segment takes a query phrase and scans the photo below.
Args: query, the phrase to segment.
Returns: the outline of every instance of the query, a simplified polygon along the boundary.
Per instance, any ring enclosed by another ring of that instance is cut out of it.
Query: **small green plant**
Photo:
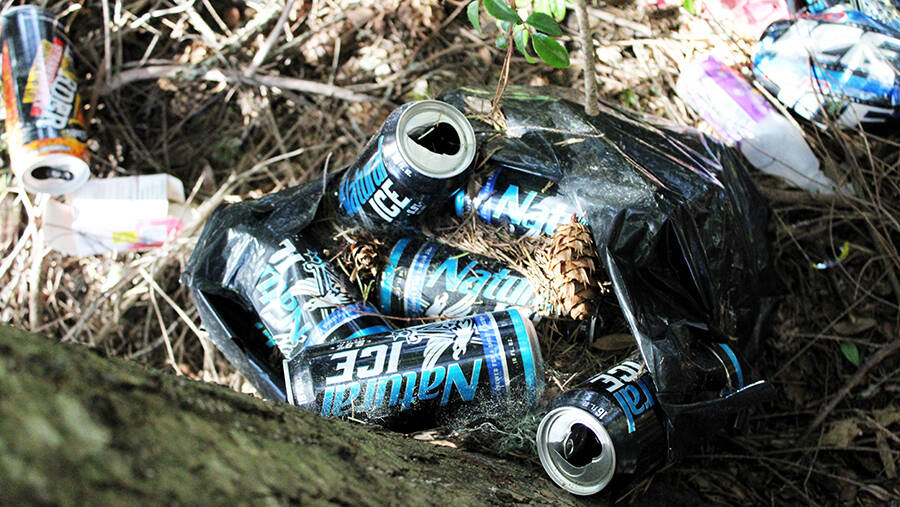
[[[529,51],[529,44],[539,59],[556,68],[567,68],[570,64],[568,50],[555,38],[563,35],[558,23],[566,14],[565,0],[515,0],[516,7],[527,12],[531,12],[525,20],[504,0],[473,0],[467,7],[468,19],[478,33],[482,35],[480,19],[480,5],[484,5],[484,10],[495,19],[505,35],[497,38],[494,43],[500,48],[507,48],[511,39],[516,48],[530,64],[539,61]]]

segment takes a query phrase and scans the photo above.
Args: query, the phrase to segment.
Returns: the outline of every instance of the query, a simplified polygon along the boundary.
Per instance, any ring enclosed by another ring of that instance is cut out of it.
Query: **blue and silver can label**
[[[430,205],[441,202],[463,184],[474,159],[476,151],[474,130],[462,113],[445,102],[427,100],[404,105],[391,113],[378,133],[369,141],[360,157],[344,171],[338,186],[337,199],[339,214],[343,220],[370,230],[377,230],[396,225],[409,225]]]
[[[558,396],[551,405],[551,410],[542,420],[538,428],[536,439],[539,457],[546,472],[559,486],[574,494],[589,495],[599,492],[614,483],[622,485],[653,472],[665,462],[667,446],[663,415],[656,398],[656,390],[648,370],[637,354]],[[726,344],[714,344],[697,352],[697,358],[706,374],[701,383],[703,388],[726,395],[744,387],[744,378],[740,363],[731,347]]]
[[[279,249],[270,254],[256,281],[251,297],[251,303],[268,332],[268,342],[282,353],[285,358],[290,358],[299,350],[306,346],[390,331],[391,327],[371,305],[360,303],[362,298],[344,275],[337,272],[331,264],[323,258],[318,249],[302,243],[285,239],[279,244]]]
[[[506,310],[397,330],[388,333],[308,347],[285,366],[290,388],[289,401],[326,417],[352,415],[394,427],[407,429],[428,427],[468,417],[490,417],[506,409],[527,408],[534,406],[543,389],[543,365],[533,325],[518,310]]]
[[[458,317],[516,307],[522,308],[526,313],[534,313],[543,302],[529,281],[521,274],[511,269],[502,262],[456,249],[439,243],[408,238],[403,238],[395,243],[389,255],[389,262],[380,274],[378,296],[379,308],[382,314],[408,317],[437,316]]]
[[[537,237],[543,235],[551,236],[559,225],[570,220],[577,212],[573,203],[558,193],[556,183],[551,180],[526,172],[510,168],[501,168],[488,175],[479,189],[471,195],[463,191],[456,192],[453,196],[454,205],[457,216],[463,216],[470,211],[474,210],[478,217],[485,222],[505,228],[511,235]]]

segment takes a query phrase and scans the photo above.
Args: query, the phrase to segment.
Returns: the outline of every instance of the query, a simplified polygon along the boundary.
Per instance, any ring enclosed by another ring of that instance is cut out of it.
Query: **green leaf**
[[[639,101],[637,96],[630,88],[626,88],[623,92],[622,96],[622,100],[625,105],[629,106],[634,109],[640,110],[640,106]]]
[[[562,21],[566,14],[566,0],[548,0],[550,13],[556,21]]]
[[[562,32],[555,20],[550,16],[546,14],[538,12],[533,12],[528,18],[525,23],[546,34],[555,37],[561,36]]]
[[[697,15],[699,8],[701,4],[701,0],[683,0],[683,6],[689,13],[693,15]]]
[[[516,25],[513,36],[516,47],[521,54],[525,57],[527,62],[531,64],[536,63],[537,59],[528,54],[527,49],[529,35],[529,31],[522,25]]]
[[[483,36],[479,16],[479,0],[474,0],[467,6],[467,15],[470,22],[473,27],[479,35],[479,36]]]
[[[491,15],[497,19],[517,24],[521,23],[521,20],[514,10],[503,0],[483,0],[486,11]]]
[[[855,343],[847,341],[842,341],[840,344],[841,351],[846,358],[850,362],[855,366],[859,366],[860,357],[858,349]]]
[[[497,48],[502,49],[506,49],[508,45],[508,41],[505,36],[499,36],[495,39],[494,43]]]
[[[550,16],[552,12],[550,8],[550,0],[534,0],[534,7],[532,11],[546,14]]]
[[[534,33],[532,37],[532,44],[535,51],[540,58],[549,65],[556,68],[567,68],[570,64],[568,52],[558,41],[544,34],[538,33]]]

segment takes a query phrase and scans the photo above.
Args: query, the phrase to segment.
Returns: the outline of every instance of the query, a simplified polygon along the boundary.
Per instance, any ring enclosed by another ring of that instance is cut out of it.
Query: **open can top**
[[[573,494],[586,496],[597,493],[606,487],[612,479],[615,472],[616,462],[616,453],[611,437],[603,424],[590,413],[577,407],[563,406],[549,412],[542,420],[537,431],[537,447],[540,460],[545,470],[555,483]]]
[[[401,155],[406,163],[424,176],[437,179],[446,179],[451,178],[465,171],[471,164],[474,159],[476,151],[475,133],[470,123],[458,109],[444,102],[433,100],[425,100],[413,104],[403,112],[397,123],[396,137]]]

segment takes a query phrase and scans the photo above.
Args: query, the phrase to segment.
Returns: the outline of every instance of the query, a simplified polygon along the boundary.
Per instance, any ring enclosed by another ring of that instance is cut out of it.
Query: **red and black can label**
[[[3,94],[6,112],[6,128],[12,168],[28,191],[60,194],[71,191],[82,185],[89,177],[89,155],[85,145],[86,135],[81,103],[69,42],[50,11],[33,6],[23,6],[8,10],[0,19],[0,45],[2,49],[2,72]]]

